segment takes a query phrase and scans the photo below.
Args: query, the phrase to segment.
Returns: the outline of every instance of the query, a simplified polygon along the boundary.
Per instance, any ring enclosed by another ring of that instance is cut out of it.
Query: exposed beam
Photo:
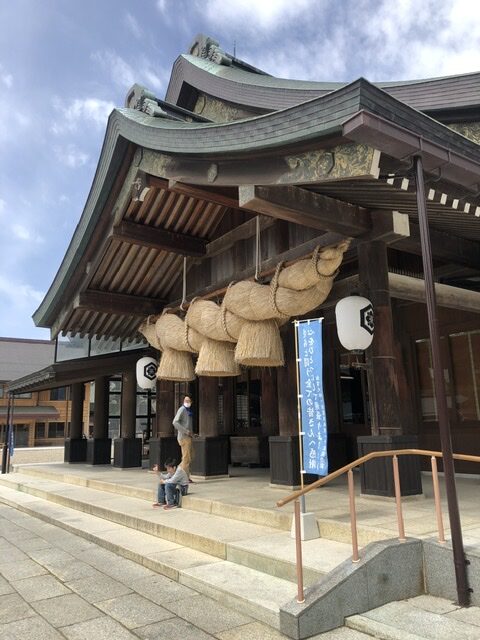
[[[440,283],[435,283],[435,290],[438,306],[466,311],[473,313],[480,313],[480,292],[473,291]],[[417,303],[425,304],[425,280],[400,274],[389,272],[388,277],[390,297]],[[336,281],[328,298],[322,305],[322,309],[334,306],[338,300],[347,295],[362,292],[358,274],[339,281]]]
[[[200,238],[140,224],[125,220],[123,220],[113,227],[112,234],[112,238],[128,243],[184,255],[199,257],[206,255],[206,240]]]
[[[433,257],[468,267],[476,270],[480,270],[480,243],[445,232],[430,227],[430,232]],[[418,223],[410,221],[410,237],[399,241],[397,248],[416,254],[420,254],[420,236]]]
[[[357,236],[365,233],[371,229],[372,222],[367,210],[308,190],[293,186],[281,186],[269,187],[253,185],[239,186],[239,207],[313,228],[337,233],[348,236]]]
[[[160,299],[149,298],[117,293],[108,292],[93,290],[87,290],[78,294],[74,301],[73,306],[74,309],[86,309],[97,312],[111,314],[143,317],[149,315],[154,315],[160,313],[165,305],[165,301]]]
[[[387,245],[393,244],[410,236],[410,223],[408,214],[397,212],[399,211],[388,211],[372,210],[370,214],[372,221],[372,229],[365,234],[355,239],[352,244],[354,246],[360,243],[368,242],[376,240],[384,242]]]
[[[221,253],[232,247],[236,242],[253,237],[256,233],[256,218],[253,218],[241,224],[217,239],[213,240],[207,244],[207,257],[212,257]],[[261,216],[260,221],[260,230],[263,231],[271,226],[275,225],[275,219],[268,217]]]
[[[207,187],[202,188],[197,186],[176,181],[177,180],[168,180],[168,186],[169,190],[179,194],[211,202],[230,208],[238,208],[238,197],[232,197],[224,193],[220,193]],[[151,183],[153,187],[157,179],[153,176],[149,177]]]

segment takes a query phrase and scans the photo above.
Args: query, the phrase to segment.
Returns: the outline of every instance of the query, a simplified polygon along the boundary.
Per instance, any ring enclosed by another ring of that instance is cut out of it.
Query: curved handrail
[[[288,496],[276,502],[276,507],[281,507],[307,493],[319,487],[329,483],[329,482],[372,459],[384,457],[391,457],[403,455],[419,455],[439,458],[443,457],[443,452],[417,449],[403,449],[399,450],[377,451],[369,453],[346,465],[324,477],[303,488],[292,493]],[[480,462],[480,456],[476,456],[465,454],[453,454],[453,459],[474,462]]]

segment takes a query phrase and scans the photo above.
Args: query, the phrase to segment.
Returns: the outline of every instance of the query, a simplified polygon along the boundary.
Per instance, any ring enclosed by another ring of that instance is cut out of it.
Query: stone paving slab
[[[165,607],[174,613],[208,633],[213,634],[251,622],[251,618],[244,615],[235,610],[230,609],[215,601],[203,595],[197,595],[193,597],[165,603]]]
[[[40,600],[68,594],[72,592],[67,588],[58,580],[53,575],[44,575],[31,577],[21,580],[17,580],[10,582],[16,591],[27,601],[31,603]]]
[[[35,640],[64,640],[64,636],[62,635],[46,621],[38,615],[24,619],[16,620],[4,625],[0,625],[0,637],[5,640],[24,640],[27,638],[31,638]]]
[[[0,596],[0,624],[8,623],[15,620],[29,617],[35,615],[34,610],[30,607],[28,603],[24,601],[22,597],[16,593],[13,593]]]
[[[101,612],[95,607],[91,605],[75,594],[69,594],[37,601],[32,603],[32,608],[45,619],[54,627],[61,627],[82,622],[101,616]]]
[[[133,629],[137,627],[155,623],[175,616],[172,612],[144,597],[135,593],[126,595],[99,602],[97,606],[110,617],[114,618],[129,629]]]
[[[96,575],[87,577],[65,583],[67,587],[91,603],[95,603],[115,597],[131,593],[131,590],[123,584],[97,571]]]
[[[69,640],[138,640],[138,636],[135,635],[118,622],[106,616],[102,616],[85,622],[64,627],[61,630],[65,637]]]
[[[135,629],[135,634],[139,637],[145,640],[211,640],[217,637],[205,632],[187,621],[177,617],[157,623],[141,627]],[[244,640],[255,640],[246,636]]]

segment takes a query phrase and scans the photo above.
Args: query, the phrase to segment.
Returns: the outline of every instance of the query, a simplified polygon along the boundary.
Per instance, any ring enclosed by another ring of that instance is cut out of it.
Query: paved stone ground
[[[272,629],[184,586],[129,560],[119,557],[95,544],[5,505],[0,505],[0,639],[5,640],[24,640],[31,637],[37,640],[111,640],[136,640],[140,639],[159,640],[177,638],[183,640],[234,640],[247,638],[251,640],[277,640],[286,637]],[[369,637],[355,630],[343,628],[315,637],[327,640],[359,640]]]

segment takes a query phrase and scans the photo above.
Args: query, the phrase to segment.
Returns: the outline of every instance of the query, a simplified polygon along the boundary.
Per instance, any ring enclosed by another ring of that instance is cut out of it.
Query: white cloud
[[[6,201],[4,199],[0,198],[0,214],[1,214],[5,211],[6,207]]]
[[[133,84],[137,83],[146,85],[148,89],[159,91],[164,91],[171,70],[154,69],[149,60],[142,56],[131,65],[114,51],[110,50],[105,50],[92,54],[92,59],[105,69],[109,74],[114,83],[123,88],[126,92]]]
[[[133,35],[138,39],[142,38],[143,33],[142,29],[136,19],[130,12],[126,12],[124,18],[124,22]]]
[[[4,84],[8,89],[12,87],[13,83],[13,76],[12,74],[5,71],[3,65],[0,64],[0,82]]]
[[[12,232],[14,236],[20,240],[25,241],[34,242],[39,244],[43,244],[45,240],[42,236],[38,235],[34,235],[31,230],[24,225],[19,223],[14,223],[11,227]]]
[[[51,131],[55,134],[59,135],[68,132],[73,132],[78,130],[79,126],[83,123],[93,124],[96,128],[101,130],[106,127],[107,120],[109,115],[114,108],[114,103],[96,98],[75,99],[67,102],[55,97],[53,100],[53,106],[56,111],[61,114],[61,119],[54,121],[51,127]]]
[[[7,297],[16,309],[32,309],[34,305],[38,305],[42,300],[44,296],[44,292],[35,289],[27,283],[17,281],[13,278],[11,278],[0,275],[0,293]]]
[[[323,4],[320,0],[274,0],[238,0],[234,2],[226,2],[222,0],[210,0],[207,4],[202,0],[195,0],[196,9],[213,25],[222,28],[227,24],[238,24],[247,30],[274,29],[302,14],[310,12],[317,6]],[[161,9],[160,4],[165,6],[165,2],[156,5]]]
[[[61,163],[70,168],[77,168],[85,165],[89,160],[90,156],[86,153],[77,148],[73,143],[65,146],[58,146],[54,147],[55,154]]]

